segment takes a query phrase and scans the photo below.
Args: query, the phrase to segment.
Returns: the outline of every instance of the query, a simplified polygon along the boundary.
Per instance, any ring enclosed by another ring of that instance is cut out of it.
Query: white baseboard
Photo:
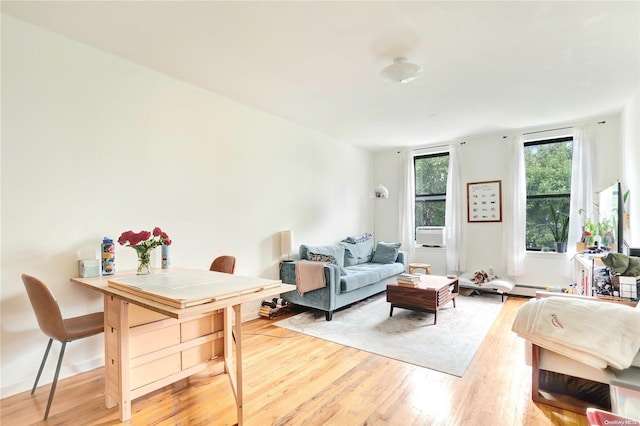
[[[60,371],[59,380],[74,376],[78,374],[90,371],[104,366],[104,356],[85,361],[70,367],[63,365]],[[26,391],[30,391],[34,383],[37,371],[39,365],[35,365],[33,371],[33,376],[23,380],[0,388],[0,393],[2,399]],[[52,383],[58,354],[51,351],[46,367],[43,372],[38,384],[37,392],[42,392],[41,387]]]

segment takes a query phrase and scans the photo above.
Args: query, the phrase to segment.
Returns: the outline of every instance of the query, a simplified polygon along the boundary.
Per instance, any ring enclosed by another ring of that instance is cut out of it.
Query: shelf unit
[[[574,281],[576,282],[578,290],[582,289],[582,293],[578,293],[589,296],[594,296],[593,290],[595,287],[595,281],[596,271],[606,267],[599,256],[593,256],[577,254],[574,258]]]

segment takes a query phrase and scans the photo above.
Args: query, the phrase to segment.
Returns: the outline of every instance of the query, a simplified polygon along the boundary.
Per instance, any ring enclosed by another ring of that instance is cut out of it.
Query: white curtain
[[[449,146],[449,163],[446,194],[447,192],[447,196],[445,214],[445,233],[447,273],[456,274],[464,270],[464,253],[462,253],[461,236],[461,230],[464,207],[462,195],[464,193],[461,184],[459,153],[459,147],[457,143],[454,143]]]
[[[591,218],[594,203],[593,196],[592,151],[598,135],[594,124],[579,126],[573,128],[573,150],[572,165],[569,231],[568,238],[567,251],[571,256],[576,252],[575,242],[581,241],[583,218]],[[580,210],[584,211],[580,215]]]
[[[524,144],[521,136],[508,138],[509,160],[509,168],[503,196],[503,215],[505,223],[505,231],[503,235],[503,244],[507,259],[507,276],[519,276],[525,273],[524,263],[526,248],[526,190],[524,154]]]
[[[400,210],[399,232],[401,239],[401,248],[406,251],[408,255],[408,263],[413,261],[415,257],[415,239],[414,235],[415,229],[415,194],[414,171],[414,161],[412,149],[408,149],[402,152],[402,169],[404,173],[403,184],[401,188],[399,212]]]

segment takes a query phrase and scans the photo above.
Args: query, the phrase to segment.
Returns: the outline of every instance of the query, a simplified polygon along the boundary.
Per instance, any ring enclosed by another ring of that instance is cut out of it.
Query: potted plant
[[[554,238],[557,253],[565,253],[567,249],[567,245],[569,228],[569,216],[556,211],[551,205],[549,206],[551,213],[551,220],[548,225]]]

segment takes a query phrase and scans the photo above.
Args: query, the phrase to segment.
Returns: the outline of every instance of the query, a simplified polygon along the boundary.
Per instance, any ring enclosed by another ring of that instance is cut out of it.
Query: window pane
[[[571,137],[539,141],[525,144],[524,150],[526,177],[527,201],[526,224],[526,248],[530,250],[555,250],[555,240],[551,228],[551,208],[563,216],[568,216],[569,212],[571,181],[571,168],[573,148],[573,141]]]
[[[415,173],[416,195],[446,194],[449,158],[449,154],[439,154],[437,155],[416,157],[414,161],[415,167]]]
[[[445,226],[445,201],[416,201],[415,208],[416,227],[419,226]]]
[[[449,159],[449,153],[439,153],[415,157],[414,159],[415,173],[415,226],[445,226],[445,219],[446,195]]]
[[[534,195],[565,194],[570,193],[571,179],[572,140],[567,142],[551,143],[536,145],[525,146],[524,150],[526,170],[526,180],[527,196]]]
[[[569,197],[563,198],[545,198],[531,199],[527,201],[526,224],[526,239],[527,249],[540,250],[544,248],[551,250],[555,248],[555,241],[550,227],[551,219],[551,211],[550,206],[556,211],[564,215],[569,215]]]

